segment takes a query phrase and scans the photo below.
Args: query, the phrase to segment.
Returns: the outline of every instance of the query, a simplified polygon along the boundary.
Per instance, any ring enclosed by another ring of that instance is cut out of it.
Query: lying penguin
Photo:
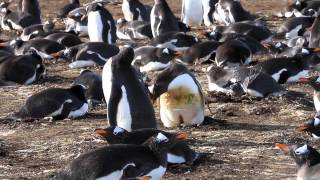
[[[136,49],[135,50],[135,57],[132,63],[132,65],[136,67],[143,73],[162,70],[169,66],[173,62],[174,58],[181,55],[179,52],[176,52],[167,48],[158,48],[151,46],[143,46]]]
[[[34,83],[38,81],[44,77],[46,73],[46,70],[43,64],[43,59],[38,55],[37,51],[33,50],[29,50],[25,55],[21,55],[17,56],[13,54],[9,55],[9,54],[4,55],[0,53],[2,58],[3,58],[0,63],[0,79],[4,82],[11,82],[10,85],[13,82],[19,84],[29,85]]]
[[[119,48],[113,45],[110,45],[106,43],[98,42],[89,42],[87,43],[83,43],[69,48],[63,49],[63,50],[53,54],[50,55],[57,59],[61,58],[71,62],[69,65],[70,68],[81,68],[95,66],[95,65],[102,66],[108,61],[108,59],[118,54],[119,52]]]
[[[318,15],[318,11],[320,7],[320,2],[317,0],[295,0],[293,1],[292,1],[287,4],[286,11],[284,14],[285,17],[290,17],[294,16],[297,17],[308,16],[312,16],[316,17]]]
[[[154,46],[160,48],[168,48],[175,51],[183,51],[187,49],[198,42],[199,42],[199,39],[191,35],[181,32],[167,32],[169,33],[164,33],[161,35],[157,37],[152,39],[149,44],[149,45]]]
[[[310,77],[300,78],[299,81],[305,83],[306,83],[313,87],[314,91],[313,99],[315,108],[318,113],[320,110],[320,77],[318,76],[312,76],[314,77]]]
[[[160,130],[152,129],[141,129],[130,132],[127,132],[126,130],[119,127],[108,127],[110,128],[102,129],[96,129],[95,132],[100,135],[104,137],[108,142],[110,144],[134,144],[138,145],[143,144],[146,140],[155,135],[158,133],[162,133],[166,136],[173,136],[173,134],[165,132]],[[168,163],[175,164],[176,164],[186,163],[190,165],[200,156],[191,149],[189,147],[186,142],[182,141],[180,141],[170,149],[167,155],[167,159]],[[188,137],[188,135],[186,134],[177,134],[176,136],[182,137],[183,136]]]
[[[86,88],[85,95],[86,98],[89,104],[93,106],[101,103],[104,99],[104,97],[102,87],[102,79],[101,75],[95,73],[89,70],[85,70],[81,72],[80,76],[78,76],[75,80],[73,84],[81,85],[85,87]]]
[[[315,117],[311,120],[308,121],[302,125],[297,128],[296,127],[296,131],[303,132],[305,132],[309,134],[315,139],[320,139],[320,115],[318,112]]]
[[[319,67],[320,59],[317,54],[299,54],[293,57],[287,57],[273,58],[259,63],[254,66],[255,69],[263,72],[273,77],[277,82],[281,84],[288,83],[299,82],[299,78],[308,77],[311,70],[311,69]]]
[[[318,151],[310,146],[306,144],[293,145],[279,144],[274,145],[284,151],[291,153],[290,154],[290,155],[295,161],[298,169],[297,170],[297,179],[309,180],[318,179],[320,178],[320,155]]]
[[[103,69],[102,76],[102,83],[104,95],[107,104],[108,112],[107,117],[108,115],[109,124],[112,126],[118,126],[130,132],[131,131],[136,129],[147,128],[156,128],[156,123],[154,109],[148,96],[148,92],[143,83],[143,81],[136,70],[131,64],[134,58],[134,50],[131,48],[123,48],[119,54],[109,59],[105,65]]]
[[[74,160],[60,173],[54,179],[108,179],[112,180],[129,179],[139,179],[142,177],[148,177],[159,180],[164,176],[167,168],[167,151],[178,142],[181,137],[167,136],[161,133],[157,133],[141,145],[127,144],[117,144],[103,147],[80,156]]]
[[[246,94],[255,97],[265,97],[271,95],[277,96],[285,93],[285,89],[276,82],[273,78],[266,74],[260,71],[251,68],[243,67],[239,67],[230,69],[226,69],[219,67],[210,66],[207,70],[208,86],[210,92],[220,92],[224,93],[228,95],[239,96]]]
[[[88,111],[88,105],[87,101],[85,97],[85,90],[83,86],[79,85],[75,85],[70,88],[66,89],[58,88],[50,88],[37,93],[28,98],[22,108],[18,112],[13,115],[13,119],[20,120],[29,119],[27,118],[36,119],[47,118],[51,118],[55,120],[60,120],[68,118],[71,119],[77,118],[85,115]]]
[[[165,127],[176,127],[182,124],[189,125],[199,125],[203,122],[204,118],[204,98],[201,87],[199,83],[196,79],[194,75],[184,66],[176,63],[172,63],[169,67],[164,70],[153,79],[152,83],[149,87],[150,92],[154,101],[158,98],[160,99],[160,117]]]
[[[289,19],[283,24],[280,27],[277,33],[277,36],[280,37],[284,36],[286,39],[290,39],[294,37],[303,35],[303,33],[307,30],[305,29],[311,27],[313,23],[315,18],[313,17],[295,17]]]

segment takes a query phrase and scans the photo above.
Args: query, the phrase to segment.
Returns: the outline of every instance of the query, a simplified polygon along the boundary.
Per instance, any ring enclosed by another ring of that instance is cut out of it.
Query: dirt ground
[[[206,109],[206,115],[214,119],[199,127],[182,127],[178,129],[165,129],[159,124],[164,130],[192,133],[190,144],[193,149],[205,156],[193,166],[171,166],[165,176],[165,179],[285,179],[295,179],[295,165],[291,158],[273,146],[275,142],[307,142],[319,149],[320,144],[312,141],[307,135],[293,131],[296,126],[313,117],[315,111],[312,105],[312,89],[306,85],[298,84],[293,84],[286,87],[291,91],[307,93],[305,97],[297,98],[294,93],[289,97],[260,99],[248,99],[228,101],[220,100],[209,104],[212,112]],[[84,118],[70,121],[64,121],[48,122],[44,120],[30,123],[0,123],[0,179],[50,179],[67,164],[82,153],[104,146],[106,144],[99,137],[94,134],[94,129],[107,126],[105,104],[91,110]],[[31,86],[24,86],[0,88],[0,116],[5,116],[19,109],[28,97],[33,94],[49,87],[68,87],[79,74],[81,70],[69,70],[65,62],[51,63],[45,63],[49,74],[43,81]],[[263,17],[274,31],[284,21],[272,16],[273,11],[279,10],[284,7],[285,2],[280,0],[247,0],[242,3],[252,12]],[[44,18],[52,18],[56,9],[62,6],[68,0],[40,0]],[[190,67],[195,72],[205,91],[207,90],[207,81],[204,73],[200,71],[202,67]],[[176,0],[167,0],[176,14],[180,14],[181,2]],[[111,5],[107,7],[113,14],[117,18],[121,16],[120,6]],[[143,0],[148,4],[152,4],[153,0]],[[94,71],[101,72],[101,68]]]

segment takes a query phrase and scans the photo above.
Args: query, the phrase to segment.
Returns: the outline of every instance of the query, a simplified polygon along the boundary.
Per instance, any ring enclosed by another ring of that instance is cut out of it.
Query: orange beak
[[[287,151],[289,151],[290,150],[288,145],[277,143],[274,145],[282,150]]]
[[[61,52],[57,52],[50,55],[56,59],[60,58],[61,56]]]
[[[299,81],[305,83],[309,83],[310,82],[310,78],[299,78]]]
[[[186,139],[191,137],[191,135],[190,134],[180,133],[182,134],[177,134],[176,137],[178,139]]]
[[[139,180],[151,180],[151,177],[149,176],[143,176],[145,177],[140,177]]]
[[[184,55],[184,52],[180,51],[176,51],[178,52],[175,52],[175,56],[180,57]]]
[[[309,127],[305,125],[303,125],[301,126],[296,128],[295,130],[299,132],[305,132]]]
[[[320,48],[314,48],[312,51],[316,53],[320,52]]]
[[[102,136],[110,134],[111,134],[113,133],[104,129],[97,129],[96,128],[95,133]]]

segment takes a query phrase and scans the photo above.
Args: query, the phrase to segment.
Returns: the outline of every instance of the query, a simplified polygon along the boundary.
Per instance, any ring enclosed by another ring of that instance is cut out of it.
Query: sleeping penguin
[[[21,55],[17,56],[12,54],[11,55],[7,54],[3,55],[5,54],[0,53],[2,58],[3,58],[0,63],[0,80],[4,82],[13,82],[19,84],[29,85],[34,83],[38,81],[45,76],[46,72],[46,70],[43,64],[43,60],[42,59],[35,50],[29,50],[25,55]]]
[[[63,50],[53,54],[50,55],[57,59],[61,58],[71,62],[68,66],[73,69],[76,68],[81,68],[95,66],[102,66],[106,63],[109,58],[114,56],[118,54],[120,49],[116,46],[101,42],[89,42],[87,43],[83,43]]]
[[[289,153],[291,157],[295,160],[297,167],[297,180],[315,180],[320,178],[320,154],[317,150],[306,144],[299,144],[291,145],[281,144],[277,143],[275,146],[280,149]]]
[[[94,106],[101,103],[104,99],[103,91],[102,86],[102,79],[101,75],[95,73],[89,70],[85,70],[81,72],[80,76],[78,76],[75,80],[73,84],[81,85],[85,87],[86,88],[85,95],[86,98],[88,102],[88,104]]]
[[[81,179],[106,179],[110,180],[131,179],[139,179],[142,177],[148,177],[152,179],[159,180],[164,176],[167,168],[167,151],[176,144],[180,139],[186,136],[167,136],[161,133],[157,133],[141,145],[125,144],[116,144],[103,147],[82,155],[81,155],[70,163],[62,172],[57,175],[54,179],[58,180]]]
[[[154,129],[141,129],[130,132],[128,132],[125,130],[119,127],[109,127],[105,129],[96,129],[95,132],[103,137],[107,140],[109,144],[134,144],[138,145],[143,144],[146,140],[155,135],[158,133],[161,133],[167,136],[173,136],[173,134],[172,133],[168,133],[160,130]],[[167,157],[168,163],[175,164],[188,163],[186,164],[190,165],[197,159],[199,155],[191,149],[185,141],[180,141],[174,146],[170,149],[167,155]],[[180,136],[185,136],[185,134],[177,134]]]
[[[176,127],[182,124],[189,125],[199,125],[203,122],[204,118],[204,98],[201,87],[199,83],[196,79],[194,75],[184,66],[180,64],[172,63],[169,67],[164,70],[153,79],[152,83],[149,87],[150,92],[154,101],[160,97],[160,117],[165,127]]]
[[[151,102],[148,96],[148,92],[144,85],[142,80],[138,74],[136,70],[131,64],[134,58],[134,50],[131,48],[123,48],[119,54],[109,59],[105,65],[103,69],[102,76],[102,83],[104,95],[107,104],[108,112],[107,117],[108,115],[109,124],[112,126],[118,126],[130,132],[130,131],[143,128],[156,128],[155,113]]]
[[[301,132],[305,132],[307,133],[315,139],[318,140],[320,139],[320,115],[318,112],[313,119],[308,121],[302,125],[297,128],[296,127],[296,131]]]
[[[170,8],[166,0],[154,0],[155,2],[150,15],[150,19],[153,36],[154,37],[156,37],[163,34],[164,33],[173,31],[175,32],[179,32],[180,30],[178,21],[173,13]]]
[[[23,106],[19,111],[13,115],[13,119],[22,120],[31,118],[32,119],[51,118],[55,120],[62,120],[67,118],[72,119],[80,117],[85,115],[88,111],[88,105],[87,101],[85,97],[85,90],[83,86],[79,85],[75,85],[70,88],[66,89],[58,88],[50,88],[37,93],[28,98]]]
[[[104,8],[102,4],[98,3],[93,3],[95,4],[92,4],[87,7],[88,25],[88,30],[89,38],[91,42],[105,42],[111,44],[117,43],[116,42],[117,38],[116,33],[116,27],[115,22],[112,15],[108,10]]]
[[[135,50],[135,57],[132,63],[132,65],[136,67],[143,73],[162,70],[169,66],[173,62],[174,58],[180,55],[179,52],[176,52],[167,48],[158,48],[151,46],[143,46],[136,49]]]
[[[122,11],[126,20],[130,22],[131,21],[136,21],[134,20],[143,21],[147,21],[147,23],[150,19],[150,11],[148,10],[147,9],[144,4],[143,4],[138,0],[123,0],[122,7]]]

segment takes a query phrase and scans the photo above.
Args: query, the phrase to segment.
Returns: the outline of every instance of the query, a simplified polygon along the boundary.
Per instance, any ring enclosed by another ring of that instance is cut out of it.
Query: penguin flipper
[[[111,93],[110,98],[108,103],[107,101],[108,107],[108,119],[110,126],[116,126],[117,124],[117,111],[118,105],[120,101],[122,96],[122,92],[119,86],[113,85],[111,91]]]
[[[63,108],[60,114],[52,118],[55,120],[62,120],[68,118],[69,114],[72,109],[72,104],[70,103],[65,103]]]

